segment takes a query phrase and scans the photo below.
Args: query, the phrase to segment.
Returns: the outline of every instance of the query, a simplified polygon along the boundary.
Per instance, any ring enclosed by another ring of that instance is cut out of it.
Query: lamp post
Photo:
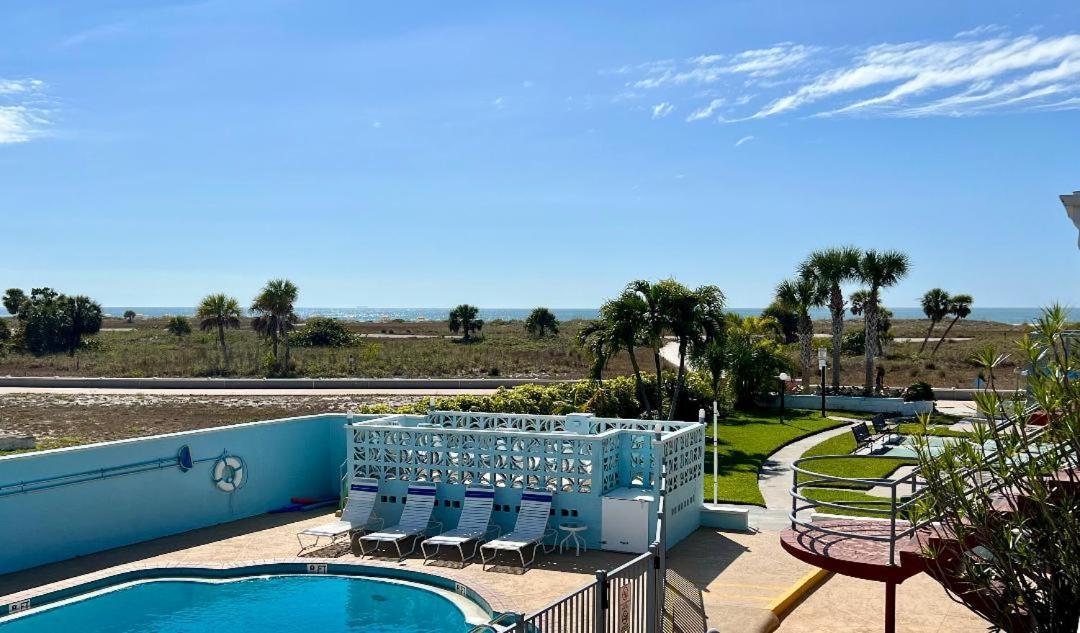
[[[826,377],[827,355],[826,349],[823,346],[818,349],[818,362],[820,373],[821,410],[821,418],[827,418],[826,407],[826,392],[825,383]]]
[[[786,383],[790,380],[790,376],[785,371],[779,374],[778,378],[780,382],[780,405],[781,410],[780,415],[782,422],[785,412],[785,399]]]

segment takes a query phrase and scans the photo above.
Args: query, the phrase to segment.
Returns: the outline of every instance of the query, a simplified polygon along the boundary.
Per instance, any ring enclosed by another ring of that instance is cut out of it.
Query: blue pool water
[[[4,633],[75,633],[81,631],[100,633],[189,633],[203,631],[226,631],[230,633],[281,633],[295,631],[310,633],[462,633],[468,630],[464,615],[452,602],[437,594],[417,587],[367,579],[326,576],[272,576],[217,583],[180,580],[157,581],[138,584],[9,620],[0,620],[0,630]]]

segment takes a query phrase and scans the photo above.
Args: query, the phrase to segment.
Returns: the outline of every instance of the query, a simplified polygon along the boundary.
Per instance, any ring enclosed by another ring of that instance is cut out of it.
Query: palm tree
[[[103,311],[101,305],[86,296],[78,295],[70,297],[62,297],[66,322],[66,343],[70,355],[74,356],[82,341],[82,336],[99,333],[103,317]]]
[[[608,323],[599,319],[588,323],[577,333],[578,344],[590,352],[594,360],[590,373],[590,377],[602,385],[603,377],[603,371],[608,361],[616,353],[616,344]]]
[[[809,311],[824,304],[826,289],[811,275],[803,273],[793,280],[785,280],[776,286],[775,295],[776,301],[781,305],[795,312],[797,316],[797,330],[801,359],[803,387],[808,388],[812,379],[813,325]]]
[[[126,323],[133,323],[137,315],[134,311],[129,309],[123,313],[123,317]]]
[[[944,290],[939,288],[935,288],[926,292],[921,299],[921,304],[923,312],[930,321],[929,327],[919,350],[920,355],[924,350],[929,338],[937,324],[949,314],[951,303],[949,294]]]
[[[472,341],[472,333],[481,331],[483,324],[483,320],[478,319],[479,308],[468,304],[461,304],[453,309],[449,315],[449,330],[454,333],[463,332],[463,337],[462,342],[467,343]]]
[[[932,356],[935,355],[938,349],[942,344],[955,324],[959,319],[966,318],[970,315],[973,302],[973,296],[965,294],[959,294],[951,297],[948,310],[948,314],[954,317],[944,332],[932,351]]]
[[[660,350],[663,345],[665,328],[667,321],[663,312],[662,304],[661,289],[659,284],[653,284],[645,280],[635,280],[628,285],[627,291],[635,293],[642,302],[643,309],[641,333],[643,343],[652,349],[656,374],[656,393],[657,401],[655,410],[659,415],[663,410],[663,380]]]
[[[533,310],[527,318],[525,322],[525,326],[526,330],[530,335],[541,338],[548,334],[557,335],[559,331],[559,324],[558,320],[552,311],[545,307],[538,307]]]
[[[172,334],[176,335],[179,339],[186,335],[191,333],[191,325],[187,318],[183,316],[173,316],[166,325],[166,330]]]
[[[298,287],[286,278],[269,280],[258,296],[254,299],[250,310],[255,315],[252,321],[252,327],[261,334],[271,338],[276,371],[288,371],[290,367],[290,351],[288,332],[294,328],[298,318],[294,311],[294,304],[298,297]],[[284,354],[284,362],[279,358],[278,349],[279,341],[283,342]]]
[[[842,347],[845,305],[841,286],[857,277],[861,252],[855,247],[846,246],[812,252],[800,267],[800,274],[812,274],[828,292],[828,302],[831,318],[832,350],[832,385],[834,389],[839,388],[841,377]]]
[[[636,388],[644,411],[651,415],[652,409],[636,355],[636,347],[644,342],[646,304],[636,292],[626,290],[616,299],[605,302],[600,309],[600,321],[610,336],[609,346],[612,354],[624,350],[628,355],[634,372]]]
[[[879,326],[880,290],[894,285],[907,274],[910,265],[907,254],[897,251],[879,252],[872,249],[865,252],[859,262],[858,278],[867,288],[866,300],[862,307],[865,324],[865,360],[864,391],[869,394],[873,392],[875,359],[879,351]]]
[[[674,391],[666,419],[673,420],[686,377],[686,358],[689,350],[707,337],[723,327],[723,314],[724,296],[718,287],[710,285],[702,286],[692,291],[672,279],[660,281],[657,285],[667,328],[678,341],[679,362]]]
[[[199,321],[200,329],[205,332],[216,328],[225,368],[229,367],[229,357],[224,333],[226,329],[238,329],[240,324],[240,307],[237,300],[222,293],[208,295],[203,298],[196,310],[196,317]]]

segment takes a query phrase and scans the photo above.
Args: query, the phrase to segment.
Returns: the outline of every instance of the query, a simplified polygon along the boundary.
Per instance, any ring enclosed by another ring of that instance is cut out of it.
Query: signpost
[[[823,418],[827,417],[826,408],[826,387],[825,383],[826,379],[827,353],[826,349],[823,347],[818,347],[818,362],[820,373],[821,410],[821,417]]]

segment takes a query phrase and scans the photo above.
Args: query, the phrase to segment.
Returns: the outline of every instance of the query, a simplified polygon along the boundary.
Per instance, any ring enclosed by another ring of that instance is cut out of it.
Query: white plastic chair
[[[364,542],[372,542],[376,544],[371,553],[373,553],[384,543],[393,543],[397,551],[399,561],[415,551],[417,538],[424,535],[432,524],[431,517],[435,501],[436,489],[435,484],[413,484],[408,487],[405,506],[398,525],[362,536],[359,541],[362,557],[370,553],[364,548]],[[411,548],[406,552],[401,551],[401,541],[412,538]],[[440,529],[442,523],[434,522]]]
[[[494,529],[496,538],[501,530],[496,526],[490,526],[494,497],[494,489],[489,487],[468,487],[465,492],[465,497],[457,527],[421,542],[421,549],[426,563],[431,558],[437,555],[442,546],[457,547],[463,564],[477,555],[480,542]],[[474,543],[471,554],[467,557],[464,552],[464,546],[471,542]],[[435,550],[429,554],[427,546],[433,546]]]
[[[340,520],[330,522],[303,530],[296,535],[301,548],[298,555],[308,550],[317,548],[321,538],[330,538],[330,545],[342,536],[350,535],[354,532],[370,529],[374,522],[382,528],[382,521],[374,512],[375,502],[378,495],[379,481],[371,478],[361,478],[350,484],[348,496]],[[315,537],[314,542],[308,545],[303,544],[302,535]]]
[[[537,548],[543,548],[543,553],[549,553],[555,549],[555,545],[547,546],[543,545],[544,540],[555,536],[555,530],[548,527],[553,493],[543,490],[525,490],[522,495],[519,511],[514,530],[503,537],[483,544],[480,549],[483,569],[486,569],[488,563],[496,558],[500,551],[516,551],[519,555],[523,570],[527,569],[535,560]],[[523,551],[532,546],[531,556],[527,562]],[[485,556],[485,550],[491,550],[491,557]]]

